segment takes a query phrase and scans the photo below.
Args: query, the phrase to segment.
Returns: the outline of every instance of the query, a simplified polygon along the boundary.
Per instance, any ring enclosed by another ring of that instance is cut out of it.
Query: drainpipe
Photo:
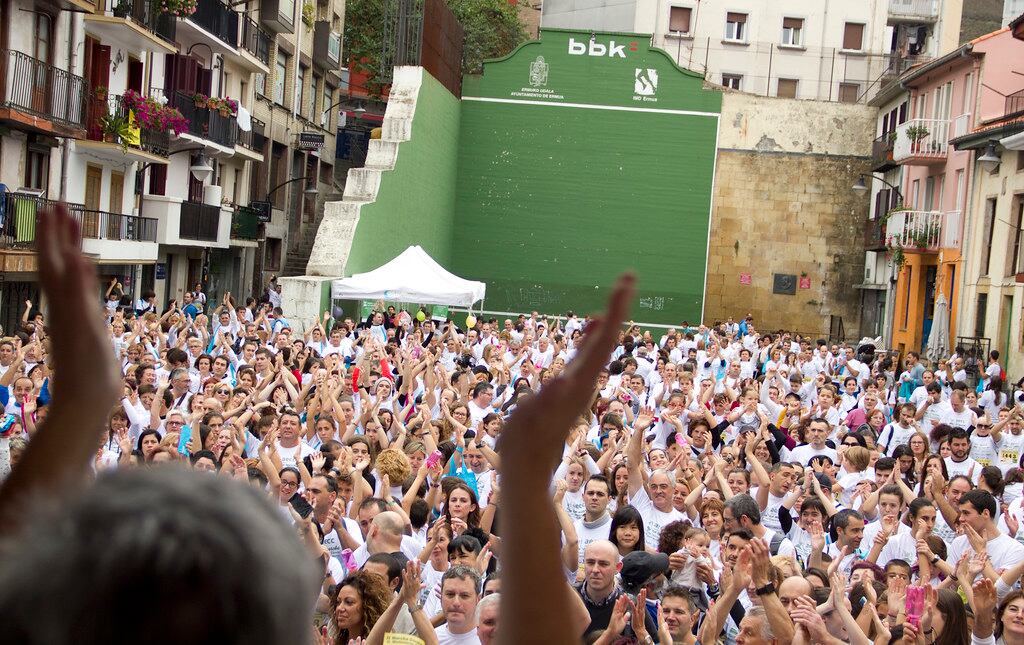
[[[67,70],[69,74],[74,74],[77,60],[77,36],[79,24],[83,19],[82,14],[78,13],[66,14],[70,17],[69,33],[69,41],[67,59]],[[69,140],[66,136],[61,143],[61,176],[59,190],[59,201],[66,201],[68,177],[69,153]],[[83,91],[87,91],[88,88],[83,87]],[[86,109],[85,104],[82,109]]]

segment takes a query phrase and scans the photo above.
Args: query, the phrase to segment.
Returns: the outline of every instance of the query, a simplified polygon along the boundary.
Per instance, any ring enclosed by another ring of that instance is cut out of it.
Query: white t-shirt
[[[970,458],[973,459],[983,466],[993,465],[999,463],[999,451],[1001,447],[1001,441],[998,445],[992,435],[981,436],[976,433],[970,437]]]
[[[891,536],[881,551],[876,564],[884,568],[889,561],[895,559],[900,559],[906,562],[912,566],[917,563],[917,550],[916,541],[912,533],[908,530],[907,532],[899,532],[895,535]]]
[[[811,444],[805,444],[796,447],[791,452],[790,450],[787,461],[797,462],[805,466],[809,465],[812,458],[820,455],[829,457],[832,461],[832,463],[838,465],[837,453],[833,448],[826,447],[819,449],[814,448]]]
[[[1024,451],[1024,433],[1018,435],[1014,435],[1009,432],[1003,432],[1001,438],[999,449],[999,465],[1005,474],[1010,469],[1018,466],[1021,455]]]
[[[879,438],[879,443],[886,446],[886,456],[891,457],[897,446],[906,444],[911,436],[916,432],[915,426],[904,427],[898,423],[893,422],[886,425]]]
[[[470,631],[464,634],[452,634],[449,629],[447,624],[443,624],[435,629],[435,634],[438,640],[439,645],[479,645],[480,641],[475,627]]]
[[[954,477],[960,475],[969,477],[974,484],[977,484],[980,478],[982,466],[969,456],[963,461],[958,463],[953,461],[952,457],[947,457],[944,459],[950,480]]]
[[[970,408],[964,407],[961,412],[955,412],[950,405],[942,414],[940,418],[940,422],[956,428],[960,428],[966,430],[977,424],[977,418],[974,412]]]
[[[1001,533],[996,537],[988,541],[986,547],[991,565],[996,572],[1009,568],[1024,560],[1024,546],[1006,534]],[[954,568],[961,557],[964,553],[974,553],[967,536],[963,535],[953,540],[948,552],[947,562]]]
[[[685,515],[673,508],[670,512],[659,511],[655,506],[644,489],[640,488],[628,501],[638,510],[644,520],[645,545],[653,550],[657,549],[659,537],[663,527],[674,521],[687,519]]]
[[[403,535],[402,538],[400,550],[410,560],[418,558],[421,550],[418,540],[411,536]],[[369,558],[371,554],[368,551],[368,546],[364,543],[357,550],[353,552],[353,556],[358,566],[361,568]]]
[[[585,525],[583,520],[578,520],[574,521],[574,526],[578,542],[578,562],[582,564],[584,553],[588,545],[596,541],[605,540],[609,539],[612,516],[607,513],[602,521],[597,521],[589,528]]]
[[[276,441],[275,445],[281,460],[282,466],[296,466],[296,450],[301,450],[301,458],[304,458],[317,452],[304,442],[300,441],[296,447],[288,448],[282,446],[280,441]]]

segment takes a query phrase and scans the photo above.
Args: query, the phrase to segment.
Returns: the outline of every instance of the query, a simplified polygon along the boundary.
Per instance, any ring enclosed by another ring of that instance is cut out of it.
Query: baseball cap
[[[669,570],[669,555],[661,553],[650,553],[642,551],[635,551],[628,554],[623,558],[620,573],[623,589],[626,593],[635,594],[651,579]]]

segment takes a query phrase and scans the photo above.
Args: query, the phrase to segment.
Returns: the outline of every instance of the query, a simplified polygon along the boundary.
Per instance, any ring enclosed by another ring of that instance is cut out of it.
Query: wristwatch
[[[931,566],[932,565],[935,565],[940,559],[936,554],[930,561]]]
[[[776,593],[776,588],[774,583],[770,582],[762,587],[756,589],[755,592],[757,596],[761,596],[770,595]]]

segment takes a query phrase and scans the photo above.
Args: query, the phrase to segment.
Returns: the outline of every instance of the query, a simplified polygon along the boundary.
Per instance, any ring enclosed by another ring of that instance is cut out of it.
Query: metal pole
[[[765,95],[768,96],[770,95],[771,79],[771,73],[773,60],[774,44],[769,42],[769,59],[767,76],[766,87],[766,91]]]
[[[829,101],[833,100],[832,99],[832,90],[834,82],[834,72],[835,52],[835,48],[832,48],[832,55],[830,67],[829,95]]]

